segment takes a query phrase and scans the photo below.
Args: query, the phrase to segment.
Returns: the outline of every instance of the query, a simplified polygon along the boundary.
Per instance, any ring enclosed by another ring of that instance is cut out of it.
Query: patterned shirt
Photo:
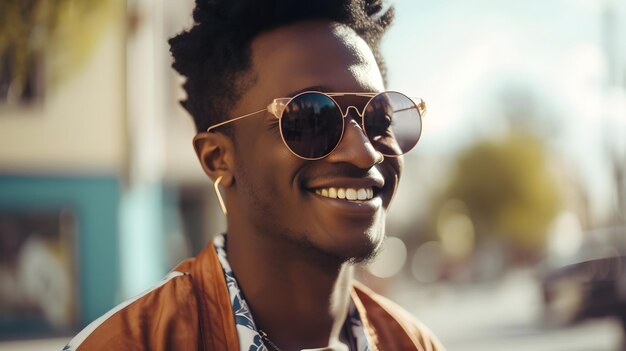
[[[240,351],[268,351],[264,344],[258,331],[247,303],[242,295],[227,258],[225,247],[226,235],[220,235],[214,239],[214,245],[216,249],[217,255],[223,270],[225,277],[235,318],[235,322],[240,344]],[[349,351],[371,351],[370,342],[363,327],[359,314],[351,300],[348,314],[344,323],[344,333]]]

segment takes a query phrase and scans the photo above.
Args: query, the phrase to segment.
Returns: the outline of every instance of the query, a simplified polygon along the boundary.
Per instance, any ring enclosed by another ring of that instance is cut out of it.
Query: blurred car
[[[589,318],[613,316],[619,318],[626,329],[626,228],[612,228],[585,232],[579,249],[573,254],[567,257],[551,258],[547,259],[541,274],[541,285],[544,307],[544,318],[549,324],[560,325],[569,324]]]

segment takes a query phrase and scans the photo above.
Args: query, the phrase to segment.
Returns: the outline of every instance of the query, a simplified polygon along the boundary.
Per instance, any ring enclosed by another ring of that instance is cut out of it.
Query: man
[[[198,256],[179,265],[159,285],[143,295],[121,305],[93,323],[71,341],[66,349],[89,350],[174,350],[443,350],[438,341],[427,329],[394,304],[351,280],[353,264],[373,257],[383,242],[386,211],[398,184],[402,168],[402,155],[412,148],[419,138],[424,104],[399,93],[385,93],[382,65],[378,49],[380,38],[392,19],[392,10],[384,11],[382,3],[376,0],[280,1],[220,1],[196,0],[193,28],[170,40],[175,69],[186,78],[187,99],[182,104],[194,118],[198,133],[192,142],[204,170],[213,181],[227,221],[227,234],[216,237]]]

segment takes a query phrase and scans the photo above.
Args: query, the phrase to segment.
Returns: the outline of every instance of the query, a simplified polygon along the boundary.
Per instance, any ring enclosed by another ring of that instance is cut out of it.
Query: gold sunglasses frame
[[[333,149],[325,155],[315,158],[309,158],[299,155],[292,150],[284,139],[282,128],[282,124],[279,123],[280,134],[283,143],[290,152],[299,158],[310,161],[323,159],[332,153],[340,144],[345,132],[345,119],[349,112],[350,108],[354,109],[361,119],[360,128],[365,135],[369,140],[364,124],[364,113],[370,102],[379,95],[387,93],[397,93],[409,99],[417,108],[421,120],[427,112],[425,100],[417,98],[418,102],[406,95],[396,91],[385,91],[377,93],[362,93],[340,92],[329,93],[318,91],[305,91],[288,98],[276,98],[264,109],[253,112],[215,124],[207,128],[207,133],[216,128],[266,111],[272,114],[280,121],[283,113],[287,105],[294,99],[304,94],[315,93],[324,95],[331,99],[337,107],[341,113],[343,122],[341,135],[337,143]],[[348,96],[354,96],[371,97],[364,106],[361,112],[353,105],[347,106],[344,114],[340,104],[332,97]],[[398,157],[402,155],[387,155],[378,152],[385,157]],[[418,137],[418,142],[421,136],[421,128]]]

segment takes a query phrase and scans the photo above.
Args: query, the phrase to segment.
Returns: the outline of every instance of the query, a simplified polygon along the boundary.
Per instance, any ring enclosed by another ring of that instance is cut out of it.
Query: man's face
[[[321,160],[305,161],[292,154],[282,142],[277,119],[269,113],[235,123],[236,155],[233,190],[236,194],[236,209],[241,217],[250,223],[255,232],[268,236],[266,240],[279,240],[312,249],[338,259],[359,261],[370,257],[383,242],[386,210],[396,189],[401,171],[402,159],[387,158],[380,164],[375,164],[380,157],[369,142],[360,127],[360,117],[350,109],[341,143],[330,155]],[[293,24],[262,34],[253,40],[251,50],[253,66],[252,73],[257,77],[253,84],[244,94],[232,111],[234,117],[264,108],[275,98],[292,96],[299,91],[320,90],[330,92],[379,92],[384,90],[383,81],[373,54],[365,42],[348,27],[323,21],[312,21]],[[352,201],[321,196],[315,191],[329,188],[373,191],[375,197],[366,201]],[[353,103],[361,112],[365,101],[357,98],[337,98],[343,110]]]

